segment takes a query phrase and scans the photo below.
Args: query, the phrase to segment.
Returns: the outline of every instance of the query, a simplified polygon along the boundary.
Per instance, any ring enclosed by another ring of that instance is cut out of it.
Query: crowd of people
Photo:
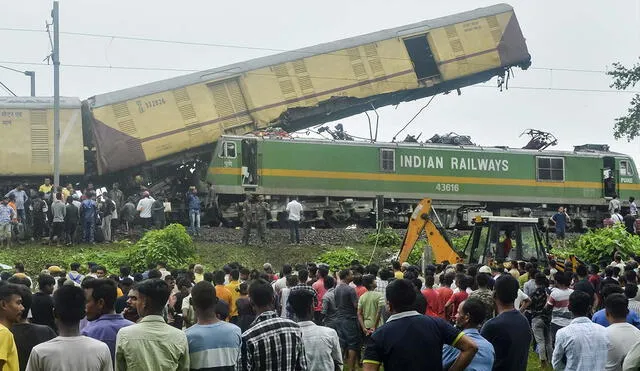
[[[327,265],[311,263],[283,266],[278,275],[268,262],[260,269],[251,269],[232,262],[219,271],[209,272],[199,263],[184,269],[169,269],[163,261],[149,266],[145,272],[135,272],[123,265],[117,275],[90,261],[85,267],[75,262],[70,267],[48,266],[35,278],[28,277],[22,264],[15,264],[15,273],[6,271],[0,275],[0,364],[3,370],[285,370],[400,370],[526,370],[530,351],[536,352],[542,370],[636,370],[640,368],[640,294],[638,290],[638,259],[625,262],[618,254],[608,267],[578,265],[574,273],[570,264],[551,261],[543,268],[535,260],[501,268],[459,264],[428,265],[423,271],[406,263],[393,262],[389,267],[365,266],[354,260],[349,268],[332,273]]]
[[[25,185],[19,185],[5,194],[0,204],[0,241],[9,246],[14,242],[22,243],[26,238],[35,241],[45,241],[58,245],[64,244],[69,245],[81,243],[111,242],[115,240],[116,232],[131,235],[135,222],[140,224],[144,229],[162,229],[167,224],[167,212],[170,208],[161,194],[152,196],[148,190],[141,188],[139,193],[126,197],[118,183],[114,183],[109,191],[105,189],[94,189],[92,182],[84,189],[75,189],[72,183],[64,187],[52,185],[48,177],[38,189],[30,189]],[[188,210],[190,222],[189,232],[196,236],[200,235],[200,223],[201,201],[195,187],[190,187],[185,196],[185,203]]]

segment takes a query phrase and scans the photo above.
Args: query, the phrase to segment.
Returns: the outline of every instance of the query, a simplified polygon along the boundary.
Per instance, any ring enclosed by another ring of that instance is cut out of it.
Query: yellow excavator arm
[[[462,259],[455,251],[446,236],[444,230],[439,229],[431,219],[432,209],[432,199],[426,198],[419,202],[411,216],[408,225],[406,234],[402,246],[399,257],[401,263],[405,262],[423,231],[425,231],[428,242],[432,250],[436,263],[440,263],[446,260],[452,263],[460,262]]]

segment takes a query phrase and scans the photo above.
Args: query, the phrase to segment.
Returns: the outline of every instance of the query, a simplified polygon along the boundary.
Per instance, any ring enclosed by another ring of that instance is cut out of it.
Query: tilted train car
[[[445,224],[452,226],[463,224],[461,211],[483,208],[497,215],[510,216],[530,207],[534,216],[549,216],[561,205],[568,207],[577,227],[596,224],[602,220],[609,199],[616,193],[623,199],[640,195],[640,183],[634,162],[629,156],[608,151],[606,146],[577,147],[575,151],[542,151],[509,148],[410,143],[382,143],[240,136],[223,136],[219,141],[206,178],[214,185],[222,215],[230,219],[236,217],[237,205],[248,191],[269,196],[274,219],[280,218],[289,196],[297,196],[306,203],[306,220],[332,223],[365,221],[374,209],[374,201],[378,195],[384,197],[387,213],[401,221],[416,201],[425,197],[433,198]]]
[[[377,107],[413,100],[485,81],[516,66],[526,69],[530,64],[530,56],[512,6],[500,4],[458,14],[252,60],[91,97],[87,100],[86,109],[92,127],[98,174],[106,174],[126,169],[138,168],[143,164],[149,168],[158,161],[166,162],[172,158],[188,158],[196,153],[211,154],[214,142],[223,134],[241,135],[274,125],[292,131],[356,114]]]
[[[0,126],[2,142],[0,153],[0,188],[14,187],[18,183],[25,182],[37,176],[37,182],[42,182],[42,175],[53,175],[53,138],[54,134],[53,125],[53,98],[41,97],[0,97]],[[79,99],[62,97],[60,103],[60,141],[61,155],[60,166],[61,172],[69,176],[78,175],[83,175],[85,171],[83,137],[81,110],[81,103]]]

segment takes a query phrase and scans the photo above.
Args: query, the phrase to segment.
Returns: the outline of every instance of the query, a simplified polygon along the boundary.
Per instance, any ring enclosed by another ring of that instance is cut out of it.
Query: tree
[[[617,139],[624,137],[629,141],[633,140],[636,137],[640,136],[640,94],[635,94],[631,101],[631,106],[629,107],[626,115],[615,119],[614,136]],[[614,80],[611,86],[619,90],[625,90],[630,87],[634,87],[640,80],[640,62],[628,68],[619,63],[613,63],[614,70],[607,72],[607,75],[612,76]]]

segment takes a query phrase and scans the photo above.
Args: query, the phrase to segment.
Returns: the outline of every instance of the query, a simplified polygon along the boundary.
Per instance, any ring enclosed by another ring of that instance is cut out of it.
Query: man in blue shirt
[[[107,279],[94,279],[85,281],[82,285],[85,293],[86,301],[86,317],[89,322],[87,326],[82,329],[81,334],[103,342],[108,345],[111,355],[112,362],[114,359],[117,333],[122,328],[128,326],[133,325],[133,322],[127,320],[120,314],[115,314],[115,303],[117,295],[117,287],[114,281]]]
[[[16,218],[16,214],[13,208],[8,205],[9,196],[4,196],[0,205],[0,247],[4,240],[6,240],[7,247],[11,248],[11,241],[12,233],[11,229],[13,220]]]
[[[488,371],[492,370],[495,355],[493,345],[480,335],[478,329],[484,321],[486,314],[486,308],[481,300],[474,298],[470,298],[460,304],[456,318],[456,327],[463,329],[463,333],[471,339],[478,346],[478,351],[470,363],[465,370],[472,371]],[[448,369],[455,361],[460,353],[458,349],[449,345],[444,345],[442,362],[444,369]]]
[[[23,185],[18,185],[17,187],[6,194],[5,197],[9,197],[13,195],[15,199],[15,203],[16,207],[18,221],[24,223],[26,215],[25,210],[25,203],[29,198],[26,193]]]
[[[241,329],[237,326],[218,319],[216,315],[216,305],[218,301],[214,286],[206,281],[201,281],[194,286],[191,291],[191,298],[197,318],[197,323],[186,330],[190,360],[190,370],[233,370],[239,357],[242,340]]]
[[[200,201],[198,196],[196,187],[192,186],[188,195],[187,196],[190,220],[190,230],[193,235],[199,236],[200,230],[200,207],[201,209]]]
[[[555,229],[556,237],[560,244],[564,247],[565,245],[565,236],[567,224],[570,222],[570,219],[564,208],[565,207],[560,206],[557,213],[553,215],[549,220],[555,225]]]
[[[610,295],[616,293],[620,294],[624,294],[624,289],[618,285],[609,284],[611,285],[606,285],[602,288],[601,293],[603,297],[603,301]],[[603,308],[595,313],[592,317],[592,322],[599,324],[604,327],[608,327],[610,324],[606,317],[605,309]],[[631,324],[636,327],[640,329],[640,318],[639,314],[632,310],[629,310],[626,319],[627,323]]]
[[[87,193],[86,198],[82,203],[80,212],[82,217],[82,224],[84,232],[84,242],[89,243],[94,243],[94,236],[95,228],[97,217],[97,204],[95,200],[95,193],[91,192],[92,193]]]

